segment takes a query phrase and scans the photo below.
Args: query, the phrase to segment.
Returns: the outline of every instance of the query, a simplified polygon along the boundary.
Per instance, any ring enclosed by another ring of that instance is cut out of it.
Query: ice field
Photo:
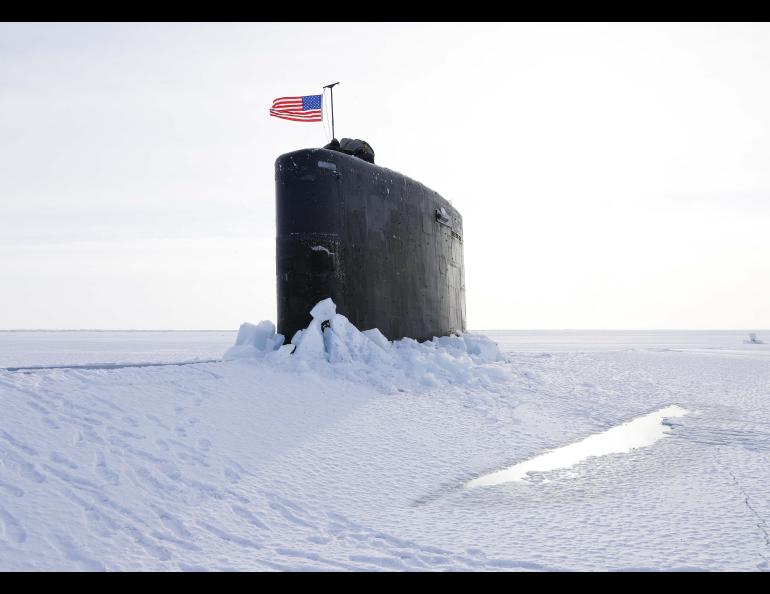
[[[216,331],[196,332],[190,331],[0,331],[0,368],[20,366],[60,366],[83,365],[136,364],[220,359],[223,352],[235,341],[236,332]]]
[[[430,343],[377,345],[338,322],[336,338],[307,339],[305,356],[231,351],[237,332],[0,332],[0,570],[770,570],[770,344],[746,344],[747,331],[592,332],[588,331],[480,331],[500,346],[500,359],[481,338]],[[179,363],[198,359],[212,362],[159,366],[99,367],[105,364]],[[758,338],[770,343],[770,331],[757,330]],[[21,367],[65,367],[9,371]]]

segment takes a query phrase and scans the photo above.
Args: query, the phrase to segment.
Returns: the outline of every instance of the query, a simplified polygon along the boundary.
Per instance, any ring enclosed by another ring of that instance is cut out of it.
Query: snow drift
[[[430,387],[446,383],[467,386],[490,386],[510,379],[510,373],[503,364],[509,361],[495,342],[483,335],[471,333],[434,338],[422,343],[409,338],[390,342],[377,328],[361,331],[343,315],[336,312],[336,305],[330,297],[316,304],[310,311],[312,320],[308,327],[297,332],[288,344],[284,344],[285,336],[276,333],[275,325],[270,321],[262,321],[257,325],[245,323],[240,326],[235,345],[224,353],[224,360],[263,360],[276,365],[294,367],[301,371],[313,370],[359,380],[363,378],[386,390],[403,389],[405,383]]]

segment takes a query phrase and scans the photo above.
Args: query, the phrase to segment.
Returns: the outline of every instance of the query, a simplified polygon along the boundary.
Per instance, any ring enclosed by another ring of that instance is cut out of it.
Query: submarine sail
[[[309,310],[320,300],[331,297],[341,313],[360,329],[377,328],[391,341],[409,337],[420,341],[465,331],[465,301],[462,218],[446,199],[417,181],[356,156],[335,150],[317,148],[300,150],[280,155],[275,162],[276,196],[276,258],[278,330],[289,339],[310,322]]]

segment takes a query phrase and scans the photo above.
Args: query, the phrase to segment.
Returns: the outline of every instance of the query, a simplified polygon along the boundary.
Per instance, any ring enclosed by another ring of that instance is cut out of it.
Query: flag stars
[[[310,96],[302,96],[302,109],[305,110],[317,109],[321,109],[321,95],[312,95]]]

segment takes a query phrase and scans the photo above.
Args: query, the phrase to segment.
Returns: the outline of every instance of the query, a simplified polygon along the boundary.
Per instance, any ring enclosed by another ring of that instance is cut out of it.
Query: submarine
[[[419,341],[466,332],[462,216],[448,201],[436,192],[407,176],[374,163],[374,152],[366,141],[344,138],[320,148],[302,149],[280,155],[275,162],[276,202],[276,262],[278,331],[289,339],[311,322],[309,311],[320,300],[331,297],[340,312],[360,329],[378,328],[390,341],[408,337]]]

